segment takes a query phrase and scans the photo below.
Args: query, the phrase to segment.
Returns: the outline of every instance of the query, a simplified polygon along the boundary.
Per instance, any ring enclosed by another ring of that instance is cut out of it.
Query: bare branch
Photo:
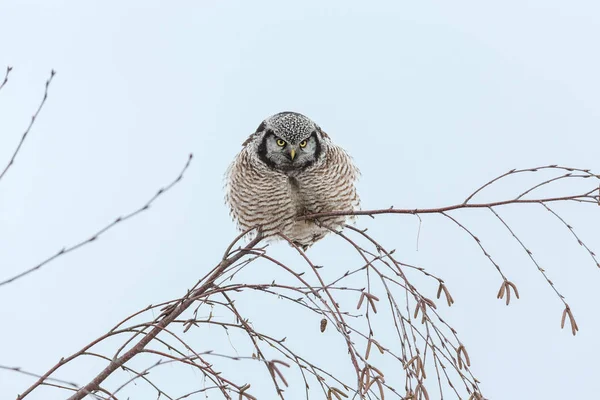
[[[12,68],[11,66],[7,66],[4,79],[0,85],[0,91],[5,86],[8,81],[9,75],[12,70]]]
[[[320,217],[336,215],[419,214],[436,214],[448,219],[473,240],[501,275],[502,281],[497,296],[509,303],[513,296],[520,297],[516,284],[508,279],[471,228],[466,226],[453,210],[487,208],[503,225],[552,287],[564,305],[561,326],[569,322],[573,335],[579,329],[569,306],[509,222],[502,218],[496,207],[508,205],[541,204],[559,219],[596,261],[595,255],[565,220],[548,207],[550,203],[598,203],[597,188],[581,194],[524,199],[538,189],[558,181],[578,182],[600,179],[589,171],[548,165],[539,169],[560,172],[559,176],[539,181],[510,199],[486,203],[469,203],[473,196],[506,176],[537,169],[513,170],[483,185],[463,203],[439,208],[406,210],[393,208],[363,211],[334,211],[305,216],[338,235],[356,262],[332,277],[323,275],[323,268],[285,236],[280,235],[294,250],[294,262],[284,262],[270,253],[260,232],[245,247],[238,244],[245,238],[252,237],[252,232],[246,230],[233,240],[216,266],[180,297],[149,306],[125,318],[109,331],[70,356],[61,360],[21,395],[22,399],[41,386],[51,386],[58,390],[67,390],[73,400],[92,394],[112,399],[132,382],[148,383],[159,398],[182,399],[203,393],[229,400],[237,399],[256,400],[251,388],[258,386],[272,391],[272,398],[286,399],[286,389],[298,393],[290,371],[301,372],[305,398],[400,399],[421,400],[435,398],[433,390],[439,391],[439,399],[447,398],[444,389],[457,399],[484,400],[478,379],[473,374],[470,357],[456,330],[442,318],[445,302],[449,307],[455,302],[444,280],[422,267],[401,262],[393,249],[389,249],[365,230],[346,225],[344,231],[326,225]],[[337,337],[344,346],[340,363],[355,375],[354,383],[345,382],[334,372],[323,368],[286,343],[286,338],[276,338],[253,324],[237,301],[248,292],[271,297],[272,302],[282,302],[291,310],[298,309],[316,316],[313,322],[316,331]],[[166,364],[190,366],[203,377],[204,387],[189,389],[183,394],[168,394],[153,383],[150,375],[162,370]],[[236,346],[232,355],[209,350],[199,351],[186,334],[194,331],[201,341],[208,327],[220,327],[229,339],[230,332],[242,333],[251,353],[239,354]],[[58,370],[82,357],[93,357],[107,362],[102,370],[74,393],[73,387],[50,381]],[[272,384],[266,386],[264,381],[237,383],[218,367],[225,360],[259,364]],[[257,261],[286,275],[286,282],[271,280],[268,274],[240,278],[240,272]],[[438,300],[444,294],[445,301],[437,304],[412,281],[415,273],[436,283]],[[140,354],[160,359],[138,373],[128,366],[129,361]],[[121,368],[133,375],[110,392],[107,378],[117,374]],[[102,355],[95,347],[111,338],[117,342],[114,353]],[[436,380],[426,378],[435,373]]]
[[[149,199],[144,205],[132,212],[123,216],[118,217],[112,222],[97,231],[88,238],[69,247],[64,247],[55,254],[47,258],[35,266],[7,279],[0,281],[0,286],[6,285],[31,273],[41,268],[59,257],[76,250],[96,240],[105,233],[119,224],[124,222],[149,209],[156,199],[168,191],[179,182],[180,182],[189,166],[194,155],[190,154],[184,167],[176,179],[166,186],[158,190],[158,192]]]
[[[0,180],[1,180],[13,164],[24,142],[37,118],[45,103],[47,99],[48,95],[48,90],[51,83],[55,75],[55,71],[52,69],[50,76],[47,80],[45,84],[45,88],[43,98],[36,111],[31,118],[30,122],[28,126],[22,136],[20,141],[13,154],[10,160],[0,175]],[[6,74],[5,79],[0,89],[3,87],[7,80],[9,71],[11,70],[9,66]]]
[[[11,367],[0,365],[0,369],[16,372],[20,374],[37,378],[41,378],[41,375],[34,373],[26,371],[19,367]],[[81,386],[76,383],[64,380],[53,378],[48,378],[47,381],[69,386],[79,391],[80,387]],[[98,396],[92,395],[96,398],[101,398]]]
[[[98,389],[101,383],[117,369],[143,350],[147,344],[155,338],[170,323],[174,320],[192,305],[194,301],[194,297],[199,296],[206,292],[226,269],[250,252],[262,239],[261,235],[257,234],[255,238],[241,251],[220,263],[214,268],[213,272],[199,288],[192,292],[190,296],[163,318],[155,328],[147,334],[131,349],[115,360],[99,374],[89,383],[68,399],[71,400],[80,400],[84,398],[86,394]],[[21,396],[23,398],[34,388],[32,387]]]

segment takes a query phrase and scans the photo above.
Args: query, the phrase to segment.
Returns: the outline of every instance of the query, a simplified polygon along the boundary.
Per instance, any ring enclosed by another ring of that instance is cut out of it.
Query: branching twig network
[[[91,395],[98,399],[116,399],[138,382],[143,383],[159,398],[181,399],[199,395],[215,398],[257,400],[258,391],[272,390],[271,398],[286,399],[288,390],[307,399],[387,399],[424,400],[432,398],[484,399],[482,387],[471,369],[470,357],[456,330],[444,320],[437,299],[451,307],[454,302],[450,289],[444,280],[421,267],[404,263],[393,249],[387,249],[370,231],[347,225],[343,231],[328,226],[354,257],[354,264],[333,271],[344,271],[332,278],[319,263],[282,234],[280,238],[294,249],[293,261],[274,257],[258,228],[244,232],[234,239],[212,269],[181,297],[151,305],[128,316],[103,335],[69,356],[62,358],[41,375],[28,373],[16,367],[0,368],[35,377],[35,381],[17,397],[23,399],[44,387],[75,400]],[[437,215],[473,240],[500,277],[498,297],[508,303],[519,296],[518,288],[509,278],[483,242],[455,211],[476,210],[494,215],[494,219],[520,247],[563,304],[561,327],[568,322],[574,336],[579,329],[569,304],[519,234],[519,228],[508,223],[500,210],[509,207],[541,207],[557,218],[591,257],[594,263],[600,267],[595,254],[563,216],[556,211],[556,204],[571,204],[581,207],[600,204],[600,177],[589,170],[553,165],[511,170],[482,185],[459,203],[436,208],[418,209],[391,208],[355,211],[338,210],[303,216],[299,220],[312,220],[326,227],[326,217],[336,216]],[[270,304],[281,304],[291,312],[305,312],[317,317],[320,331],[335,335],[342,349],[338,364],[343,372],[326,368],[322,359],[311,359],[302,349],[268,331],[273,327],[256,325],[244,304],[252,300],[248,294],[267,296]],[[34,272],[57,258],[91,243],[109,230],[149,208],[154,201],[181,180],[191,161],[191,156],[175,180],[159,191],[137,210],[118,218],[83,241],[61,250],[37,265],[0,282],[0,287]],[[525,174],[537,174],[535,183],[510,195],[489,202],[475,202],[474,198],[500,181]],[[54,378],[67,365],[73,365],[87,357],[103,362],[103,368],[82,385]],[[189,367],[202,377],[201,384],[195,379],[176,393],[168,393],[158,378],[168,364],[171,375],[175,366]],[[228,338],[234,352],[230,354],[203,347],[216,327]],[[243,378],[225,365],[235,361],[239,367],[262,371],[264,379]],[[436,301],[414,282],[414,272],[437,284]],[[52,73],[42,102],[1,178],[11,165],[46,99]],[[277,272],[278,279],[270,279],[268,274],[245,273],[256,264]],[[556,182],[569,183],[568,191],[556,190]],[[147,363],[141,368],[134,368],[134,360]],[[556,193],[550,195],[539,195],[541,189]],[[246,244],[241,243],[248,237],[254,238]]]

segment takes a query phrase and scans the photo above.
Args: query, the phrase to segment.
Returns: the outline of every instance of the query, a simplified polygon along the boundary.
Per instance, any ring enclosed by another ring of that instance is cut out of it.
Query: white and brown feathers
[[[260,226],[264,235],[276,238],[278,233],[282,233],[298,245],[305,249],[322,238],[333,229],[339,228],[346,221],[346,217],[323,218],[317,222],[296,219],[300,216],[320,212],[358,209],[359,198],[356,192],[355,183],[359,173],[350,156],[341,148],[335,145],[319,126],[303,115],[292,112],[283,112],[267,118],[243,144],[243,148],[231,164],[226,175],[226,201],[241,231]]]

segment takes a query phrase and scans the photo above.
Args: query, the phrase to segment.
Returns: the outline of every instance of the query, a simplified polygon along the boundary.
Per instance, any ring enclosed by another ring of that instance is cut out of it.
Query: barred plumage
[[[356,210],[359,205],[359,198],[356,192],[355,183],[359,173],[350,156],[341,148],[333,143],[327,134],[309,118],[295,112],[283,112],[267,118],[243,144],[243,148],[231,164],[226,175],[226,201],[241,231],[260,226],[264,235],[275,238],[279,231],[305,249],[322,238],[333,229],[339,228],[346,221],[346,217],[332,217],[319,220],[321,226],[313,221],[296,221],[297,217],[306,214],[338,210]]]

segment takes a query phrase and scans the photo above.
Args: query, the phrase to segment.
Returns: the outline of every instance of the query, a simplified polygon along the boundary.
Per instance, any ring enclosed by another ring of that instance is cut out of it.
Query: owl
[[[277,234],[282,233],[298,246],[305,250],[333,230],[339,229],[347,220],[346,216],[327,217],[316,220],[297,220],[300,216],[331,211],[351,211],[359,208],[359,198],[355,185],[359,172],[349,155],[340,147],[333,143],[329,136],[314,122],[304,115],[294,112],[281,112],[264,120],[253,134],[248,137],[226,173],[226,200],[233,218],[241,231],[259,226],[264,237],[273,239],[282,238]]]

